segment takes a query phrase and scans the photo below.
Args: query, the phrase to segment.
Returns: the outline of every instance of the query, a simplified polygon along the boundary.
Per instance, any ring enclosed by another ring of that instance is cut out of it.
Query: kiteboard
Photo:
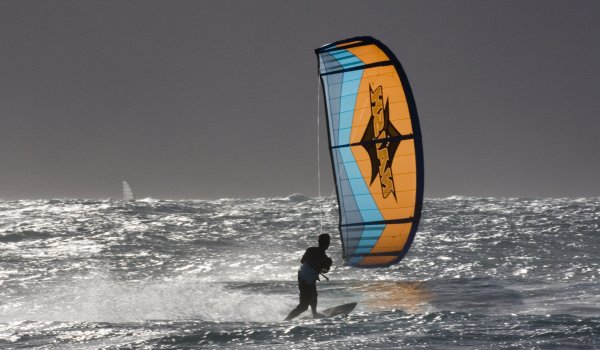
[[[357,304],[356,302],[352,302],[354,303],[349,303],[341,305],[336,306],[322,311],[317,318],[329,318],[334,317],[340,315],[346,315],[353,311]]]

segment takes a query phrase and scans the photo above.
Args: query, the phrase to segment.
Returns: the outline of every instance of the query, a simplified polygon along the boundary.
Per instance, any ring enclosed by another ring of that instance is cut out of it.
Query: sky
[[[425,164],[425,198],[456,195],[486,197],[600,197],[600,2],[579,0],[550,1],[416,1],[261,1],[251,0],[229,1],[104,1],[4,0],[0,2],[0,199],[75,198],[120,198],[122,180],[127,180],[138,197],[181,199],[244,198],[286,196],[295,193],[330,196],[334,188],[314,49],[328,43],[359,35],[370,35],[382,41],[396,54],[410,80],[421,123]]]

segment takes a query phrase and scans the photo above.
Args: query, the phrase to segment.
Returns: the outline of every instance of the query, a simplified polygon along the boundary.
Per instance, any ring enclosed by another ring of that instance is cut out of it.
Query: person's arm
[[[321,273],[325,273],[329,272],[330,268],[332,264],[332,259],[327,256],[328,255],[323,254],[322,261]]]

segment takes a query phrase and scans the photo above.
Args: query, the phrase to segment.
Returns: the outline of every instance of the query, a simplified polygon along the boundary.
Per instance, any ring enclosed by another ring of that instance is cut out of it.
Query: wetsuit
[[[332,261],[325,253],[325,249],[318,247],[310,247],[305,252],[300,261],[302,264],[298,272],[298,286],[300,293],[300,302],[296,308],[289,314],[286,320],[290,320],[308,309],[309,304],[314,317],[317,315],[316,309],[317,303],[317,298],[316,281],[319,280],[319,274],[328,272],[330,267],[331,267]]]

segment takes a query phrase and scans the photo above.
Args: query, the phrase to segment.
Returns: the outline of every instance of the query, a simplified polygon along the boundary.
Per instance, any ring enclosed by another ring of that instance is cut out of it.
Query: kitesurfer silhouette
[[[316,281],[319,280],[319,273],[327,273],[331,267],[332,261],[325,253],[329,246],[330,242],[330,238],[329,234],[321,234],[318,238],[318,247],[311,247],[306,250],[300,261],[302,265],[298,271],[298,286],[300,294],[300,301],[297,307],[291,311],[285,320],[290,320],[296,317],[306,310],[310,304],[313,317],[320,317],[316,310],[317,304],[317,298]]]

